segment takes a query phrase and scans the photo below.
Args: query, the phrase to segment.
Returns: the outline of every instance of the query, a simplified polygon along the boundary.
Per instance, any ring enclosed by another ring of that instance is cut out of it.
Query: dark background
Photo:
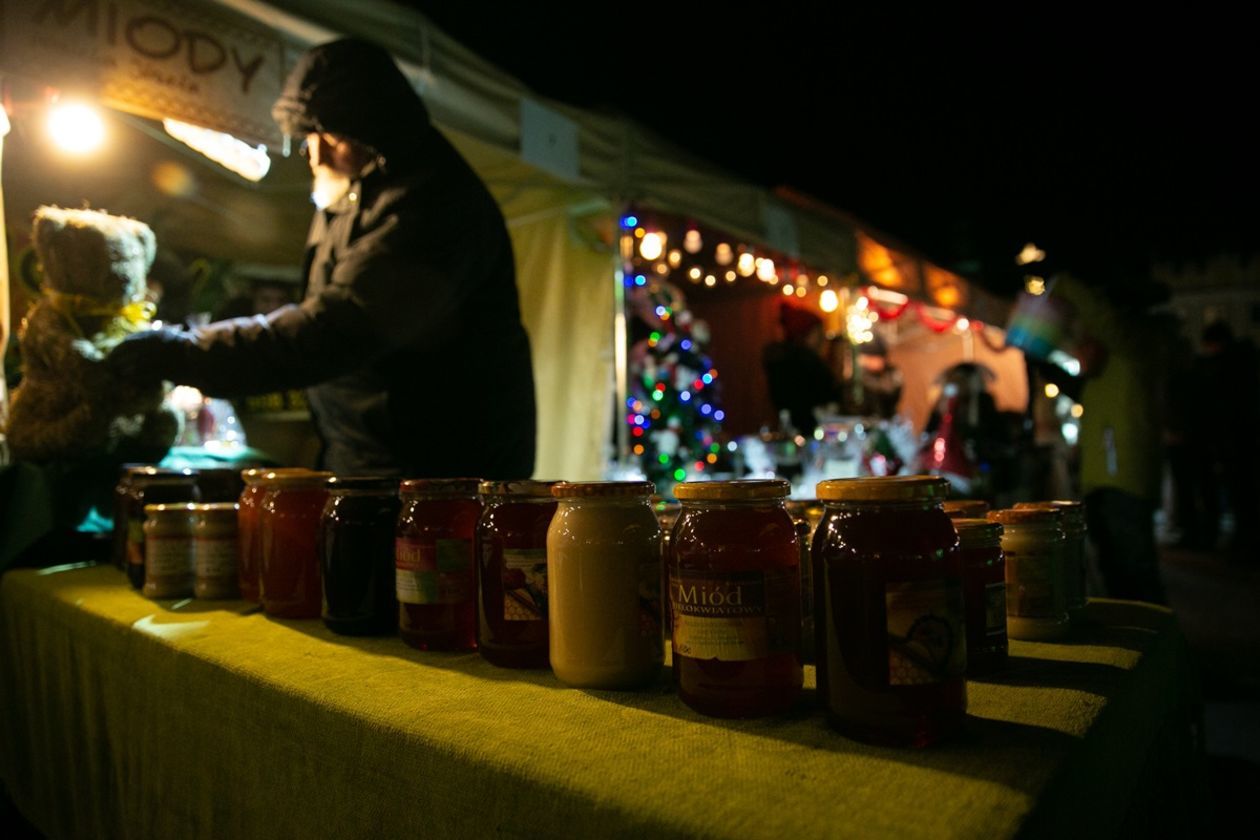
[[[1259,249],[1257,197],[1256,77],[1248,26],[1239,19],[1207,11],[1086,12],[1076,17],[993,8],[971,17],[899,7],[892,12],[838,8],[841,4],[763,3],[744,9],[735,4],[614,4],[558,10],[545,4],[410,1],[447,33],[543,95],[579,106],[621,111],[696,154],[765,186],[788,185],[844,209],[904,241],[934,260],[1003,292],[1020,282],[1012,257],[1030,239],[1049,251],[1051,263],[1103,284],[1144,282],[1153,262],[1201,262],[1220,254],[1249,255]]]

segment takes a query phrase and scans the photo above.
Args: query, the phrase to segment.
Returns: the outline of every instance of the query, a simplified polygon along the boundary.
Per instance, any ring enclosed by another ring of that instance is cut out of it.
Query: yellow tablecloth
[[[1092,602],[1089,626],[1067,644],[1012,643],[1012,669],[999,679],[971,683],[968,731],[952,743],[921,751],[877,748],[853,742],[827,729],[810,689],[796,714],[779,719],[727,723],[691,713],[667,688],[632,694],[566,689],[548,673],[497,669],[475,655],[420,653],[396,639],[351,639],[330,634],[318,621],[274,621],[237,602],[152,602],[129,590],[120,572],[104,567],[10,571],[0,581],[0,770],[11,797],[34,824],[53,837],[415,837],[488,836],[919,837],[1095,836],[1150,823],[1165,828],[1194,818],[1198,792],[1194,691],[1174,618],[1163,608],[1120,602]]]

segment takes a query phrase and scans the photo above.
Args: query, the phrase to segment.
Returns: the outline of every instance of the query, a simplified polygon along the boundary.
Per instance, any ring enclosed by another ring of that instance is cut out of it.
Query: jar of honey
[[[195,574],[194,595],[201,599],[230,599],[238,597],[238,505],[233,502],[196,504],[193,509],[193,555]]]
[[[318,541],[320,519],[327,499],[326,482],[333,474],[326,472],[282,473],[272,470],[261,480],[266,488],[260,506],[259,523],[262,541],[262,557],[260,573],[260,593],[264,611],[271,616],[285,618],[320,618],[322,598]]]
[[[482,506],[478,493],[479,480],[474,478],[411,479],[401,482],[402,505],[394,531],[391,584],[397,596],[397,621],[402,641],[421,650],[474,650],[477,646],[477,579],[474,543]]]
[[[955,528],[941,506],[949,488],[946,479],[922,476],[827,480],[818,484],[817,493],[827,506],[813,545],[818,635],[818,690],[831,725],[859,741],[925,747],[960,728],[966,711],[963,569]]]
[[[242,599],[256,603],[261,603],[259,587],[262,559],[262,534],[260,524],[261,502],[269,487],[264,480],[269,475],[310,473],[306,468],[253,468],[240,471],[244,487],[239,497],[237,517],[238,561],[238,582],[239,594]]]
[[[168,504],[150,504],[145,506],[146,519],[143,528],[145,536],[145,579],[142,593],[147,597],[156,599],[183,598],[194,595],[193,529],[195,505],[190,503],[172,503]]]
[[[397,479],[385,477],[349,477],[335,476],[327,481],[328,496],[319,522],[319,548],[323,622],[330,630],[345,635],[391,635],[397,627],[398,609],[394,594],[394,533],[400,505]]]
[[[1001,545],[1003,525],[983,519],[959,518],[953,521],[958,534],[963,561],[965,614],[968,676],[978,676],[998,670],[1006,664],[1008,653],[1006,614],[1005,560]]]
[[[1006,563],[1007,603],[1007,630],[1010,639],[1042,641],[1062,638],[1070,630],[1070,619],[1067,613],[1063,570],[1066,539],[1061,523],[1062,513],[1051,506],[991,511],[987,519],[1003,524],[1002,546]]]
[[[171,470],[152,467],[142,467],[131,474],[128,486],[125,517],[127,530],[126,549],[128,579],[134,588],[139,589],[144,586],[146,579],[146,539],[144,529],[147,504],[190,503],[197,500],[195,477],[190,470]]]
[[[655,682],[661,671],[664,655],[661,621],[661,530],[649,499],[655,486],[645,481],[560,483],[550,489],[559,502],[547,534],[547,549],[551,667],[559,680],[573,687],[601,689],[633,689]]]
[[[544,668],[549,666],[547,533],[558,503],[550,493],[555,481],[518,480],[514,481],[484,481],[478,486],[484,507],[476,529],[475,550],[478,563],[478,648],[483,657],[495,665],[522,668]]]
[[[1065,537],[1063,575],[1064,596],[1067,609],[1071,618],[1076,618],[1086,606],[1086,580],[1087,574],[1086,551],[1087,525],[1084,502],[1071,500],[1056,500],[1043,502],[1022,502],[1015,505],[1016,509],[1035,507],[1049,507],[1061,511],[1061,524]]]
[[[800,551],[796,525],[784,506],[791,485],[783,479],[678,483],[673,490],[683,507],[672,532],[668,596],[672,619],[672,662],[676,687],[683,702],[702,714],[729,718],[765,716],[791,709],[802,689]]]

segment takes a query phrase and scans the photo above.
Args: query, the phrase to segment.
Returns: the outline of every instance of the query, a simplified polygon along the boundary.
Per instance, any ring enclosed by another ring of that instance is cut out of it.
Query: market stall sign
[[[0,70],[66,90],[98,96],[106,105],[149,118],[170,117],[225,132],[245,140],[278,146],[282,138],[269,112],[279,94],[285,73],[285,45],[279,34],[228,9],[203,2],[172,2],[161,0],[0,0]]]

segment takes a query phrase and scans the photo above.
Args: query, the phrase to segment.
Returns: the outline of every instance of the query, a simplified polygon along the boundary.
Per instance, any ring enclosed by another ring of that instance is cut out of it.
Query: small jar
[[[146,597],[157,599],[192,597],[194,590],[193,528],[195,504],[173,504],[149,504],[144,507],[146,517],[143,529],[145,536],[145,567],[146,571],[143,593]]]
[[[261,501],[259,522],[262,540],[262,557],[260,573],[260,596],[266,615],[285,618],[320,618],[322,601],[318,539],[320,519],[327,497],[326,482],[333,474],[326,472],[281,473],[273,471],[262,478],[266,491]]]
[[[193,550],[195,575],[194,594],[199,599],[235,599],[238,595],[238,505],[232,501],[194,505]]]
[[[814,538],[813,552],[818,620],[818,689],[830,723],[845,734],[862,741],[920,747],[934,743],[961,728],[966,712],[966,654],[962,560],[954,527],[941,505],[949,490],[946,479],[923,476],[827,480],[817,486],[827,510]]]
[[[1086,580],[1087,576],[1086,547],[1087,527],[1084,503],[1067,499],[1043,502],[1022,502],[1015,505],[1016,509],[1045,506],[1059,510],[1062,515],[1061,524],[1065,534],[1064,569],[1064,595],[1069,618],[1077,619],[1086,606]]]
[[[398,479],[382,477],[336,477],[327,480],[328,496],[319,520],[319,549],[323,623],[332,631],[346,635],[391,635],[397,627],[397,604],[394,597],[394,532],[399,509]]]
[[[668,597],[672,614],[673,673],[680,699],[698,712],[715,717],[738,718],[763,716],[787,711],[794,705],[802,689],[801,633],[800,550],[796,527],[784,504],[791,485],[783,479],[677,483],[673,491],[682,503],[682,512],[673,528]]]
[[[968,676],[978,676],[1000,670],[1007,663],[1008,645],[1006,622],[1005,560],[1001,545],[1003,525],[983,519],[959,518],[953,520],[959,539],[964,571],[964,594]]]
[[[1059,639],[1066,635],[1070,627],[1065,598],[1063,567],[1066,538],[1061,525],[1061,513],[1052,507],[995,510],[988,514],[988,519],[1003,524],[1002,546],[1006,562],[1007,606],[1007,631],[1010,639],[1039,641]]]
[[[391,584],[396,592],[398,632],[405,643],[422,650],[474,650],[477,646],[477,587],[475,537],[482,506],[478,493],[479,480],[474,478],[412,479],[401,483],[402,505],[394,531]]]
[[[127,557],[130,494],[133,477],[138,474],[143,474],[147,471],[156,471],[155,467],[145,464],[130,463],[121,465],[119,477],[113,492],[113,521],[111,551],[111,562],[118,570],[126,572],[128,564]]]
[[[559,502],[547,534],[547,549],[551,667],[559,680],[573,687],[599,689],[635,689],[654,683],[662,670],[664,655],[661,615],[660,525],[649,501],[655,485],[645,481],[560,483],[550,489]]]
[[[190,503],[198,500],[195,479],[190,470],[171,470],[155,468],[143,468],[131,476],[127,505],[127,542],[126,546],[128,579],[134,588],[141,589],[146,583],[146,537],[143,529],[146,521],[146,506],[152,504],[185,502]]]
[[[549,666],[548,595],[546,546],[547,532],[558,503],[550,493],[555,481],[485,481],[478,485],[484,508],[476,530],[475,551],[478,563],[478,648],[483,657],[495,665],[522,668],[544,668]]]
[[[950,499],[942,503],[943,510],[951,519],[968,518],[983,519],[991,509],[989,503],[985,501],[968,499],[964,500]]]

